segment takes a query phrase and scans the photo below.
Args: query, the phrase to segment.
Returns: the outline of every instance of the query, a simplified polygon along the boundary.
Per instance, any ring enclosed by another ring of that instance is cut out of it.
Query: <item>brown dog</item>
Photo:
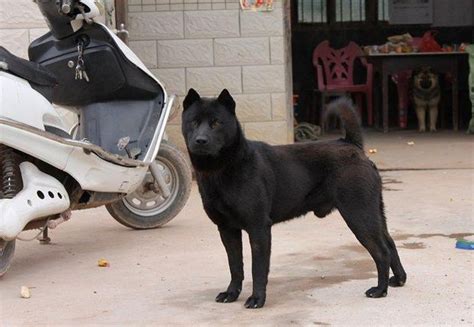
[[[425,132],[426,128],[425,120],[427,109],[429,109],[429,115],[430,131],[432,132],[436,131],[436,125],[438,113],[438,105],[440,101],[440,88],[438,75],[432,71],[431,67],[426,66],[414,72],[413,79],[413,100],[418,120],[419,132]]]

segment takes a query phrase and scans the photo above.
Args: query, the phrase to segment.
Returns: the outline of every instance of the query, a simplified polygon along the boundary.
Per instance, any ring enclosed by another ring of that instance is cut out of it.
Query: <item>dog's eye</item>
[[[211,121],[210,125],[211,129],[213,129],[219,126],[220,124],[218,120],[215,120]]]
[[[200,125],[199,124],[197,120],[193,120],[191,123],[192,127],[196,128]]]

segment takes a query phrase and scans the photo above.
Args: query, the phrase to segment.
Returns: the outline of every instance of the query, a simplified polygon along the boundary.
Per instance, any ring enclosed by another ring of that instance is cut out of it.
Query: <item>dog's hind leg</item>
[[[387,243],[383,230],[384,225],[383,218],[378,214],[377,210],[364,208],[361,206],[358,208],[337,206],[346,223],[359,241],[367,250],[375,262],[378,274],[378,285],[369,289],[365,293],[367,297],[377,298],[386,296],[388,287],[390,266],[391,262],[391,251]]]
[[[384,230],[384,235],[391,253],[391,261],[390,266],[394,275],[389,280],[389,285],[393,287],[401,287],[406,283],[407,275],[401,263],[395,243],[387,230],[385,212],[383,200],[382,195],[380,195],[380,202],[379,204],[380,214],[382,217],[384,222],[383,226]]]
[[[215,300],[221,303],[227,303],[234,302],[239,297],[242,287],[242,282],[244,278],[242,248],[242,233],[240,229],[235,229],[219,226],[219,232],[223,243],[227,253],[231,276],[231,281],[226,291],[218,294]]]
[[[387,230],[385,233],[385,237],[387,241],[389,248],[391,252],[391,261],[390,266],[394,274],[389,280],[389,285],[392,287],[401,287],[406,283],[407,275],[401,263],[396,246],[393,240]]]

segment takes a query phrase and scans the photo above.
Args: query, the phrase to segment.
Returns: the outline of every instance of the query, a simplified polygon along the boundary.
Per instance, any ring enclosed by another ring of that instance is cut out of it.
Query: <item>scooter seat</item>
[[[14,55],[4,48],[5,47],[0,46],[0,63],[3,62],[3,65],[0,64],[0,70],[4,70],[28,81],[33,88],[47,98],[51,103],[52,99],[52,89],[57,83],[56,77],[44,67],[37,63],[23,59]]]

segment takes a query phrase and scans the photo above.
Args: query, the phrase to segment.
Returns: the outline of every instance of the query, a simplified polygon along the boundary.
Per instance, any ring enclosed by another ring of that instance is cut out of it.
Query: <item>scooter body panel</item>
[[[144,165],[133,167],[122,166],[105,160],[81,146],[81,142],[73,141],[61,142],[53,138],[46,137],[48,133],[45,132],[41,135],[30,130],[19,128],[0,122],[0,143],[9,146],[43,161],[71,175],[80,185],[82,189],[86,190],[102,192],[123,193],[129,193],[136,189],[140,184],[146,173],[149,165]]]
[[[65,128],[61,118],[52,105],[40,93],[33,89],[27,81],[21,78],[0,70],[0,117],[11,119],[34,127],[45,131],[45,124]]]
[[[64,187],[58,180],[51,176],[40,171],[36,166],[29,162],[24,162],[20,164],[23,183],[23,188],[13,199],[0,199],[0,239],[9,240],[14,239],[24,228],[28,222],[43,217],[61,213],[67,210],[70,205],[69,197]]]

